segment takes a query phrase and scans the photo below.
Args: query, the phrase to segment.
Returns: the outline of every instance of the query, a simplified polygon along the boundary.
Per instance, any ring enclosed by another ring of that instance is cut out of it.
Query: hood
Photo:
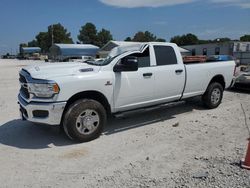
[[[46,63],[29,66],[28,66],[24,68],[23,69],[29,72],[32,78],[39,79],[52,79],[52,78],[65,76],[81,74],[86,74],[92,72],[99,72],[99,71],[101,67],[99,66],[87,65],[89,64],[83,63],[74,63],[68,62],[66,63]]]

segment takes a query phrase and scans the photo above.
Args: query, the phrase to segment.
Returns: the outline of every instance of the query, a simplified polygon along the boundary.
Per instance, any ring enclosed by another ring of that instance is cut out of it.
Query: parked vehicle
[[[213,62],[216,61],[214,62],[223,61],[236,61],[236,60],[233,56],[227,55],[215,55],[211,56],[208,56],[207,58],[207,62]]]
[[[1,59],[14,59],[18,57],[15,55],[5,54],[7,55],[3,55],[2,54]]]
[[[222,101],[224,89],[229,87],[232,81],[235,67],[235,61],[197,63],[185,65],[177,45],[170,43],[147,43],[118,47],[111,51],[107,59],[100,61],[88,61],[85,63],[59,63],[47,64],[25,67],[20,72],[20,78],[21,88],[18,98],[23,119],[33,122],[55,125],[61,124],[69,138],[82,142],[93,140],[100,135],[109,115],[115,115],[129,111],[181,100],[197,96],[202,96],[202,99],[207,108],[212,109],[218,107]]]
[[[238,69],[236,73],[233,85],[235,87],[237,87],[249,89],[250,87],[250,66],[246,66],[242,67],[238,67]]]

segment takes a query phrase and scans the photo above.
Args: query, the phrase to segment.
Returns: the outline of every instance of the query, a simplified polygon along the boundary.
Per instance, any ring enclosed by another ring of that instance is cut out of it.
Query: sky
[[[223,37],[228,37],[234,39],[239,39],[241,35],[250,34],[250,0],[1,0],[0,13],[0,54],[4,54],[8,52],[15,54],[18,50],[19,43],[25,43],[34,39],[37,34],[42,31],[46,31],[48,26],[56,23],[60,23],[68,29],[75,43],[77,40],[77,36],[82,25],[88,22],[94,23],[98,30],[102,28],[110,30],[115,40],[123,40],[129,36],[133,36],[136,32],[148,30],[156,35],[169,41],[174,36],[189,33],[194,33],[201,39],[213,39]]]

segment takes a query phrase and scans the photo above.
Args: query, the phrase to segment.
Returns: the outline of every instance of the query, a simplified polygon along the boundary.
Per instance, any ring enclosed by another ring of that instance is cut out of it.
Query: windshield
[[[91,60],[85,61],[86,63],[90,65],[103,66],[110,64],[117,56],[113,57],[109,56],[105,59],[101,59]]]
[[[89,60],[85,61],[87,64],[99,66],[104,66],[109,64],[117,57],[122,54],[127,53],[125,52],[141,51],[145,48],[146,44],[142,43],[138,43],[136,44],[124,45],[113,48],[106,59]]]

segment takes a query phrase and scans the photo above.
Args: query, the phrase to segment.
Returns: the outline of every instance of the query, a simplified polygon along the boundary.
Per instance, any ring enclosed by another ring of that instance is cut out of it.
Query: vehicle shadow
[[[52,146],[64,146],[71,145],[77,143],[68,139],[64,133],[57,127],[46,125],[36,125],[36,124],[18,119],[10,121],[0,126],[0,144],[18,148],[23,149],[41,149],[50,148],[52,144]],[[128,130],[136,128],[158,122],[165,121],[176,118],[176,115],[191,112],[195,109],[200,110],[205,110],[200,100],[196,98],[185,101],[161,107],[157,109],[140,113],[134,113],[131,115],[125,116],[125,118],[109,118],[108,125],[104,128],[103,135],[109,135]]]
[[[46,125],[38,125],[25,121],[23,121],[19,119],[15,120],[13,120],[6,123],[2,125],[0,125],[0,144],[6,145],[22,149],[41,149],[50,148],[50,145],[59,146],[64,146],[73,144],[75,143],[68,139],[67,138],[64,134],[60,134],[60,130],[59,127],[50,126]]]
[[[199,97],[195,97],[197,98],[188,99],[188,100],[173,104],[168,105],[155,109],[156,110],[147,111],[140,113],[136,113],[120,118],[111,118],[108,123],[108,126],[105,127],[103,134],[108,135],[114,134],[120,132],[148,125],[154,123],[166,121],[171,119],[175,119],[177,115],[189,112],[192,112],[194,109],[199,110],[208,110],[204,108],[202,103]]]

